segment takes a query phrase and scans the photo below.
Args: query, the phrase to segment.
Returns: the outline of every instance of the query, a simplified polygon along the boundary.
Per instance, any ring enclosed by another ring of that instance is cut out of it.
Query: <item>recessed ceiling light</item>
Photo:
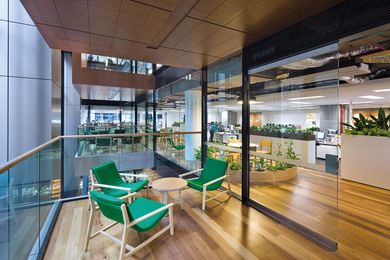
[[[312,104],[310,102],[298,101],[294,101],[289,103],[296,104],[304,104],[302,105]]]
[[[390,89],[376,89],[378,90],[373,90],[373,92],[381,93],[382,92],[390,92]]]
[[[380,99],[384,99],[384,97],[377,96],[371,95],[368,95],[364,96],[359,96],[359,98],[369,99],[376,100]]]
[[[300,100],[315,99],[322,98],[325,96],[306,96],[308,97],[303,97],[293,98],[287,99],[290,101]]]

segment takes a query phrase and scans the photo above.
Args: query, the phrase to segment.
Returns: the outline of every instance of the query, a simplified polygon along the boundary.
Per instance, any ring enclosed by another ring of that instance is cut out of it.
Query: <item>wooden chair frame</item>
[[[96,182],[92,170],[90,170],[89,173],[91,181],[91,190],[99,190],[102,188],[107,188],[121,190],[127,191],[129,193],[126,195],[119,198],[121,199],[127,199],[132,196],[131,195],[132,193],[131,188],[129,188],[117,186],[108,185],[104,184],[100,184]],[[124,172],[119,172],[118,171],[119,175],[129,177],[138,177],[149,178],[149,176],[145,174],[135,174]],[[149,187],[149,185],[146,185],[146,194],[148,198],[149,196],[149,191],[148,193]]]
[[[115,242],[120,244],[120,249],[119,260],[121,260],[128,256],[132,255],[147,245],[166,231],[170,230],[170,235],[174,235],[173,205],[172,203],[160,208],[145,215],[132,221],[130,221],[128,213],[125,204],[121,205],[121,209],[124,221],[122,235],[121,239],[118,239],[105,231],[113,227],[120,222],[113,222],[99,230],[91,235],[92,228],[95,215],[95,211],[99,210],[99,208],[94,206],[94,202],[89,195],[89,205],[91,209],[89,219],[87,231],[87,235],[84,246],[84,252],[86,252],[88,248],[89,240],[95,237],[100,234],[104,235]],[[127,236],[130,228],[135,225],[144,220],[168,208],[169,224],[151,237],[146,240],[140,244],[134,247],[126,243]],[[136,195],[136,193],[132,193],[127,196],[132,197]],[[126,249],[128,251],[126,254]]]
[[[225,174],[225,175],[211,181],[204,184],[203,183],[202,200],[202,208],[203,212],[205,210],[206,202],[216,198],[223,194],[228,193],[229,196],[231,192],[230,180],[229,175]],[[207,197],[207,186],[224,179],[227,178],[228,188],[227,190],[221,190],[219,187],[218,190],[221,191],[217,194],[208,198]],[[203,170],[203,168],[201,169],[199,169],[182,174],[179,175],[179,178],[182,178],[189,175],[194,174]],[[198,179],[196,178],[189,178],[191,179],[187,179],[187,180]]]

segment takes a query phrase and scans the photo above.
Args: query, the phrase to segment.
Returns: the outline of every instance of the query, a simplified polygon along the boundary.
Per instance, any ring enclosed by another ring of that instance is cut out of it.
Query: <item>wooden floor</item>
[[[253,209],[246,207],[239,200],[223,195],[217,199],[221,201],[209,201],[205,212],[199,209],[201,198],[200,193],[190,190],[183,191],[185,206],[183,212],[178,205],[174,207],[175,227],[175,235],[171,236],[167,233],[156,240],[135,255],[134,259],[390,259],[390,192],[362,185],[344,181],[339,181],[338,232],[339,249],[335,252],[330,252],[286,227],[272,220]],[[89,251],[83,255],[81,248],[84,241],[88,215],[87,204],[86,200],[64,203],[44,257],[46,259],[116,259],[119,247],[105,237],[99,236],[91,240]],[[129,243],[137,244],[149,237],[151,233],[141,234],[132,231],[128,238]],[[120,226],[116,226],[111,233],[119,237],[120,233]],[[151,192],[151,198],[158,200],[161,195],[157,192]],[[106,223],[104,216],[100,216],[101,222]],[[168,220],[164,219],[162,225],[166,224]],[[178,195],[172,194],[173,199]],[[156,226],[155,231],[160,228]]]
[[[257,184],[251,183],[250,190],[250,198],[300,224],[333,240],[337,241],[337,203],[338,189],[337,176],[324,173],[319,173],[301,168],[297,168],[298,173],[297,177],[289,181],[270,183]],[[232,190],[236,193],[241,193],[241,186],[237,183],[232,183]]]

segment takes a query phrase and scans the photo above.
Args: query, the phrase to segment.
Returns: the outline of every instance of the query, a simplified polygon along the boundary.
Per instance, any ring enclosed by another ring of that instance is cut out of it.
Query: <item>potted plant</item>
[[[386,189],[390,189],[389,175],[390,163],[389,157],[390,153],[390,115],[386,115],[384,109],[380,107],[377,117],[370,115],[366,117],[360,113],[358,117],[353,117],[354,125],[343,123],[347,128],[341,137],[342,159],[340,174],[342,178],[382,188]]]

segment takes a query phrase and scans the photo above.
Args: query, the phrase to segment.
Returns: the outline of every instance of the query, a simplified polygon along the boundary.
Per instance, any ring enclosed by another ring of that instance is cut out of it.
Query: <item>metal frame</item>
[[[202,110],[201,115],[202,119],[201,125],[201,133],[202,131],[201,138],[201,166],[203,167],[207,157],[207,135],[208,131],[207,126],[207,119],[208,121],[207,114],[207,102],[208,72],[208,68],[207,66],[202,68],[201,77],[201,86],[202,106]]]

